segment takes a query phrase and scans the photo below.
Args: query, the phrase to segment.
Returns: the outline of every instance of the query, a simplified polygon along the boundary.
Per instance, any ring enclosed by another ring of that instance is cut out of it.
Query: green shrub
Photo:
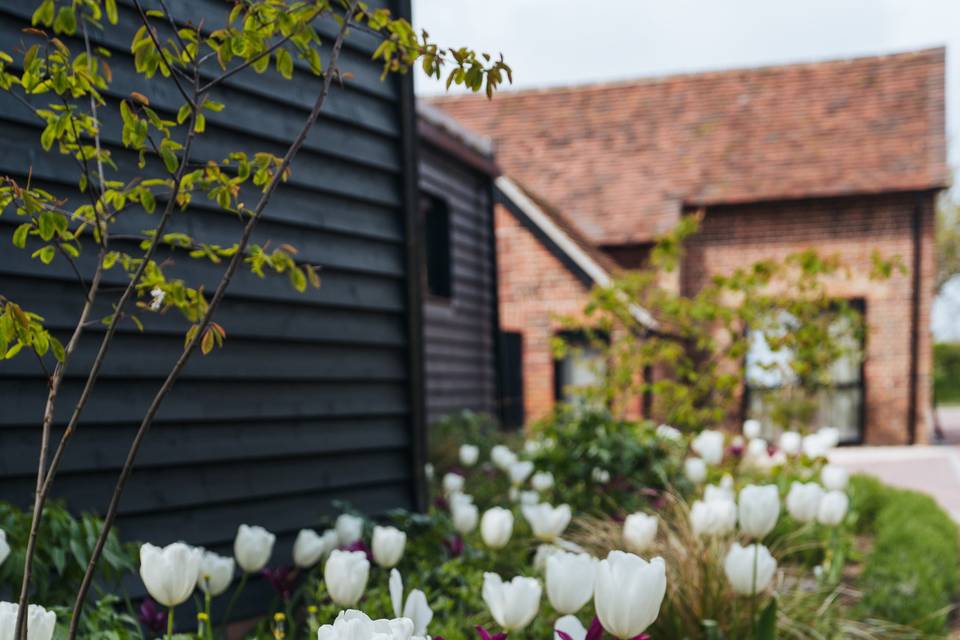
[[[960,343],[943,343],[934,345],[934,387],[937,403],[960,403]]]
[[[960,552],[958,548],[958,528],[949,516],[929,496],[916,492],[885,487],[876,480],[858,476],[853,479],[852,495],[858,519],[857,527],[874,534],[874,545],[866,560],[859,586],[864,595],[860,607],[861,617],[874,617],[914,627],[927,633],[939,634],[945,631],[949,609],[960,582]]]

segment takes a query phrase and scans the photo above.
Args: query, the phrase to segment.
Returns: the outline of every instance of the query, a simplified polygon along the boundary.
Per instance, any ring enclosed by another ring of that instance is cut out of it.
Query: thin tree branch
[[[206,92],[210,89],[221,83],[225,80],[251,66],[264,57],[269,55],[278,48],[290,40],[292,34],[276,42],[259,54],[237,66],[223,73],[207,83],[201,88],[201,92]]]
[[[139,0],[133,0],[142,21],[149,36],[157,49],[162,63],[166,69],[170,72],[170,76],[173,80],[182,96],[186,102],[196,109],[196,105],[194,101],[188,94],[181,84],[174,69],[167,61],[166,56],[160,43]]]
[[[261,216],[292,160],[304,143],[308,134],[317,121],[329,92],[337,62],[350,22],[359,0],[351,0],[350,8],[346,12],[332,49],[331,57],[324,75],[323,87],[304,125],[286,153],[245,226],[238,247],[220,281],[195,336],[186,347],[151,402],[129,449],[127,458],[119,476],[95,547],[90,557],[82,583],[78,592],[72,615],[68,640],[75,640],[81,612],[108,535],[114,523],[121,498],[129,478],[140,447],[162,403],[172,388],[206,330],[243,258],[243,254]]]

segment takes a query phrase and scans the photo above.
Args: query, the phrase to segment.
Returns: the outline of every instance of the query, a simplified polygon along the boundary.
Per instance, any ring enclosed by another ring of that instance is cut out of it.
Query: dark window
[[[501,356],[500,360],[501,372],[501,417],[504,428],[517,429],[522,427],[525,419],[524,408],[523,381],[523,335],[518,332],[501,332],[500,339]]]
[[[595,401],[597,395],[590,393],[603,385],[606,371],[606,363],[602,350],[585,335],[578,332],[565,332],[559,335],[567,346],[565,355],[555,361],[555,397],[557,401],[581,405]]]
[[[865,389],[863,375],[864,342],[861,334],[847,316],[839,314],[832,328],[842,340],[849,340],[849,350],[832,365],[828,383],[816,386],[810,395],[797,393],[795,375],[790,366],[792,355],[788,349],[771,350],[762,332],[751,332],[745,372],[745,417],[758,419],[764,426],[765,437],[777,436],[774,424],[778,421],[774,414],[792,411],[794,416],[800,416],[803,426],[814,429],[825,426],[835,427],[841,432],[841,443],[859,443],[863,435]],[[847,301],[849,307],[863,319],[865,307],[863,300]],[[784,314],[782,326],[789,331],[791,316]]]
[[[449,205],[443,199],[425,195],[422,199],[425,268],[427,293],[431,296],[449,299],[452,295],[452,272]]]

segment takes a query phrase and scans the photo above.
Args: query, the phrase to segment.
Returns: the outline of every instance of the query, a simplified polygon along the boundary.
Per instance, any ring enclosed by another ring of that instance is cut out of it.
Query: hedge
[[[938,404],[951,403],[960,403],[960,343],[942,343],[934,345],[934,383],[936,399]]]

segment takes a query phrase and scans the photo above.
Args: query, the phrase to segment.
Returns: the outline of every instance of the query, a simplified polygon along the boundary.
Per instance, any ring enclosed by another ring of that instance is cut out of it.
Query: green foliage
[[[866,560],[858,586],[865,594],[858,610],[863,617],[875,617],[911,626],[928,633],[941,634],[945,632],[948,614],[960,584],[960,553],[957,524],[929,496],[916,492],[891,488],[874,479],[856,476],[852,480],[853,508],[859,516],[858,527],[873,534],[873,548]]]
[[[938,404],[960,403],[960,343],[940,343],[933,346],[934,365],[934,389],[935,399]]]
[[[20,306],[0,295],[0,360],[9,359],[16,355],[25,347],[32,350],[41,358],[49,352],[53,354],[57,361],[62,361],[64,357],[64,348],[60,341],[46,330],[43,325],[43,318],[35,313],[23,310]]]

